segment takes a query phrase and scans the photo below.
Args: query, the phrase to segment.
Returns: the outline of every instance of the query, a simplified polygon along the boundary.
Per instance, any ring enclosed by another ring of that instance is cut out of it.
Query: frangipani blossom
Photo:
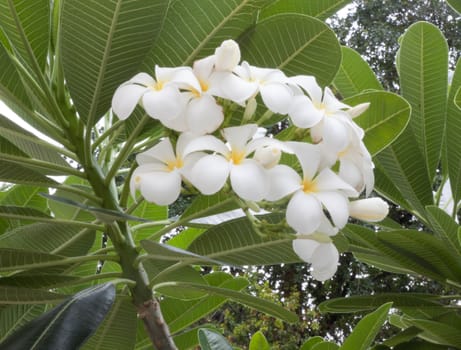
[[[245,62],[244,62],[233,70],[237,75],[249,83],[253,87],[255,95],[259,90],[262,99],[266,107],[274,113],[287,114],[292,103],[293,93],[292,89],[287,85],[288,79],[283,72],[277,69],[263,68],[252,66]]]
[[[192,72],[191,67],[163,68],[155,66],[155,79],[146,73],[140,73],[117,88],[112,99],[112,108],[116,115],[122,120],[127,118],[134,110],[137,104],[141,101],[144,108],[149,116],[161,120],[171,120],[178,116],[184,107],[181,98],[180,88],[195,88],[199,89],[199,83]]]
[[[303,177],[291,168],[282,164],[269,170],[270,190],[266,199],[271,200],[277,200],[293,193],[286,210],[286,221],[296,231],[305,234],[310,234],[318,230],[325,219],[324,209],[327,210],[335,226],[341,229],[346,224],[349,216],[348,197],[358,197],[357,191],[338,176],[329,168],[319,169],[321,153],[318,146],[297,142],[288,142],[289,147],[293,149],[302,167]]]
[[[290,109],[288,113],[294,125],[301,128],[311,128],[311,137],[315,143],[322,141],[333,151],[337,152],[343,150],[347,145],[351,136],[355,131],[355,125],[352,121],[352,116],[346,112],[352,108],[341,102],[336,98],[331,90],[327,86],[323,91],[316,81],[314,77],[301,75],[288,78],[289,82],[294,89],[299,92],[295,95]],[[303,89],[309,95],[307,96],[303,93]],[[361,109],[353,112],[361,112]]]
[[[226,143],[211,135],[203,136],[196,139],[189,144],[186,150],[187,153],[206,150],[216,152],[200,158],[192,168],[190,182],[204,194],[210,195],[215,193],[222,189],[229,176],[232,188],[237,195],[243,199],[247,200],[258,201],[263,199],[269,190],[269,181],[267,171],[257,160],[248,157],[258,148],[273,144],[279,143],[279,141],[266,137],[252,139],[258,129],[256,124],[245,125],[223,129],[222,133]]]
[[[168,205],[174,202],[178,198],[181,191],[181,185],[183,177],[187,179],[191,166],[205,154],[195,153],[184,155],[184,149],[194,136],[184,133],[178,138],[176,146],[176,155],[169,138],[165,138],[152,148],[144,152],[137,155],[137,161],[139,166],[133,173],[130,182],[130,189],[133,196],[138,189],[146,200],[161,205]]]
[[[293,240],[292,244],[294,252],[303,260],[311,264],[312,268],[312,275],[316,280],[323,281],[331,278],[336,273],[339,260],[339,252],[335,246],[327,236],[326,240],[320,232],[312,235],[305,235],[297,234],[297,238]]]

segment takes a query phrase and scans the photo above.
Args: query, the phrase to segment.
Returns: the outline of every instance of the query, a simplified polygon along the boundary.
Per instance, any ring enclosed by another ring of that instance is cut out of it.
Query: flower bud
[[[360,220],[372,222],[377,222],[383,220],[388,214],[389,209],[386,202],[380,198],[370,198],[358,200],[349,203],[349,212],[350,216]]]
[[[366,111],[369,108],[370,104],[370,103],[366,102],[368,103],[362,103],[355,106],[346,111],[352,117],[350,118],[354,118],[360,115]]]
[[[261,147],[256,150],[253,158],[259,162],[264,168],[269,169],[273,167],[279,163],[281,156],[281,151],[278,147],[269,145],[270,146],[267,146]]]
[[[233,40],[225,40],[215,51],[215,55],[216,59],[215,64],[215,69],[218,71],[231,71],[237,66],[240,61],[241,57],[240,50],[238,44]]]

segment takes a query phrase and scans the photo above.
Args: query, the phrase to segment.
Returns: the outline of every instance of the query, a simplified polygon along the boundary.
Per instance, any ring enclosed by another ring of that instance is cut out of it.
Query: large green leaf
[[[139,66],[152,45],[162,25],[168,3],[168,0],[140,0],[136,1],[122,0],[101,2],[96,0],[88,1],[84,3],[78,0],[64,0],[62,6],[61,31],[61,47],[65,77],[73,101],[81,117],[92,125],[103,114],[109,109],[113,92],[119,84],[128,79],[140,70]]]
[[[427,206],[426,209],[428,214],[428,218],[434,231],[450,248],[453,252],[457,252],[461,257],[461,245],[458,239],[458,234],[459,225],[453,220],[451,216],[441,209],[435,206]]]
[[[264,239],[254,231],[248,219],[245,217],[228,221],[210,228],[190,244],[188,250],[202,256],[236,265],[266,265],[295,262],[300,262],[299,258],[294,252],[292,248],[292,238],[288,236],[286,238],[272,239]]]
[[[111,284],[106,284],[85,290],[73,296],[46,313],[30,322],[21,328],[3,342],[0,345],[4,348],[44,350],[47,349],[78,349],[96,329],[103,320],[110,309],[115,299],[115,287]]]
[[[173,0],[171,4],[162,31],[151,52],[144,63],[144,69],[151,72],[156,64],[163,66],[192,65],[194,60],[212,54],[222,41],[231,38],[236,38],[255,22],[258,9],[270,0],[207,0],[195,1]]]
[[[447,2],[453,9],[459,13],[461,13],[461,0],[447,0]]]
[[[408,100],[412,107],[412,117],[409,125],[413,130],[418,145],[424,157],[429,178],[433,178],[440,161],[446,117],[448,76],[448,48],[446,40],[440,30],[432,24],[424,22],[418,22],[409,27],[400,41],[399,60],[399,70],[400,84],[402,96]]]
[[[200,346],[202,350],[232,350],[232,347],[222,335],[214,331],[204,328],[198,329],[198,337]]]
[[[276,0],[276,1],[262,10],[259,18],[263,19],[267,17],[281,13],[285,13],[289,12],[294,13],[301,13],[324,20],[332,15],[346,5],[352,1],[348,0],[311,0],[307,1],[303,0]]]
[[[459,324],[459,320],[457,320],[457,323],[448,324],[444,322],[439,322],[431,320],[419,319],[407,319],[406,322],[410,324],[415,326],[424,331],[419,336],[424,339],[437,344],[441,344],[455,347],[459,349],[461,342],[461,334]]]
[[[0,311],[0,344],[18,329],[25,324],[36,318],[46,310],[46,306],[37,304],[38,305],[11,305],[1,310]]]
[[[366,61],[361,57],[359,53],[352,49],[344,46],[341,47],[342,54],[342,60],[340,68],[333,82],[336,89],[340,92],[343,97],[350,97],[358,94],[366,90],[372,89],[377,90],[382,90],[382,86]]]
[[[36,304],[34,303],[43,304],[49,304],[56,303],[62,300],[66,296],[45,290],[28,288],[9,286],[0,286],[0,304]]]
[[[23,249],[0,248],[0,270],[8,271],[9,270],[20,269],[25,267],[29,268],[37,264],[58,261],[64,258],[64,257],[56,255],[33,251],[27,251]]]
[[[260,22],[239,39],[243,58],[253,65],[271,68],[280,68],[288,75],[297,75],[302,74],[315,76],[320,85],[327,85],[332,81],[338,70],[341,62],[341,48],[335,34],[324,22],[309,16],[298,14],[282,14],[270,17]]]
[[[8,38],[14,50],[29,67],[44,69],[46,61],[49,41],[50,29],[49,31],[50,19],[50,2],[46,0],[26,1],[28,0],[2,0],[0,3],[0,26]]]
[[[365,311],[370,311],[385,303],[393,302],[393,307],[406,311],[411,310],[423,310],[427,312],[441,309],[446,310],[444,305],[438,301],[440,297],[430,294],[408,293],[383,293],[383,294],[356,296],[350,296],[346,298],[335,298],[322,302],[319,306],[320,312],[339,313],[345,313]]]
[[[461,198],[461,150],[459,146],[459,136],[461,133],[461,110],[455,104],[454,100],[456,92],[461,86],[461,58],[457,63],[452,82],[448,98],[446,129],[446,150],[447,164],[449,177],[452,190],[453,198],[454,203],[458,203]]]
[[[79,277],[66,275],[57,274],[33,273],[26,273],[23,272],[0,278],[0,286],[11,286],[29,288],[54,287],[58,285],[65,285],[69,283],[77,282],[81,279]]]
[[[346,339],[340,349],[343,350],[367,350],[380,330],[387,317],[389,311],[392,305],[392,301],[391,303],[387,303],[381,306],[375,311],[367,315],[359,321],[359,322],[354,328],[352,332]]]
[[[163,288],[169,288],[173,287],[196,290],[206,292],[215,295],[222,296],[273,316],[288,322],[294,322],[298,321],[298,316],[280,306],[267,301],[242,292],[235,291],[231,289],[216,287],[208,285],[199,284],[184,282],[166,282],[156,286],[155,290],[161,293]]]
[[[85,344],[82,348],[84,350],[94,350],[133,349],[136,339],[137,317],[136,310],[129,297],[117,296],[113,306],[107,316],[99,327],[96,332]]]
[[[353,106],[362,103],[369,102],[370,106],[364,113],[354,119],[357,124],[364,129],[365,135],[363,140],[369,152],[373,155],[375,155],[385,148],[399,136],[405,128],[410,118],[410,106],[404,99],[397,95],[392,93],[381,91],[376,91],[372,92],[367,92],[345,99],[345,103]]]
[[[270,350],[270,345],[267,340],[263,333],[260,331],[257,332],[252,335],[249,346],[249,350]]]

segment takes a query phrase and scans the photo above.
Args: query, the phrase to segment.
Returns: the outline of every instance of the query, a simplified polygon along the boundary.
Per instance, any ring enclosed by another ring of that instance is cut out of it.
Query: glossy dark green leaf
[[[243,59],[247,60],[251,65],[272,68],[278,68],[282,70],[288,75],[295,75],[302,74],[315,76],[319,84],[323,86],[329,84],[333,79],[340,65],[341,59],[341,48],[335,34],[324,22],[309,16],[298,14],[282,14],[272,16],[260,22],[239,39]]]
[[[267,17],[281,13],[300,13],[324,20],[352,1],[348,0],[311,0],[307,1],[303,0],[277,0],[262,10],[259,18],[263,19]]]
[[[18,329],[42,314],[42,313],[46,311],[47,306],[39,304],[32,305],[21,304],[17,305],[10,305],[0,310],[0,344],[6,339],[10,336]]]
[[[198,337],[200,346],[202,350],[232,350],[232,347],[222,335],[214,331],[204,328],[198,329]]]
[[[345,98],[356,95],[366,90],[382,90],[382,87],[376,76],[366,61],[361,57],[359,53],[352,49],[344,46],[341,47],[342,54],[342,60],[340,68],[333,82],[334,87],[341,93],[341,95]]]
[[[74,349],[78,348],[94,333],[109,311],[115,299],[115,287],[111,284],[105,284],[90,289],[84,290],[65,301],[46,313],[30,322],[21,328],[0,344],[3,348],[46,350],[44,349]]]
[[[129,79],[140,70],[140,66],[161,28],[169,2],[165,0],[159,1],[144,0],[132,1],[122,0],[107,2],[93,0],[83,3],[78,0],[65,0],[62,5],[61,30],[61,45],[64,73],[72,99],[81,117],[92,125],[109,109],[113,93],[119,84]]]

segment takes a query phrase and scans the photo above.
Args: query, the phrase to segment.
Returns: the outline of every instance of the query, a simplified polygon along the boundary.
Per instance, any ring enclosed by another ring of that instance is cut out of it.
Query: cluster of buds
[[[155,78],[145,73],[139,73],[116,90],[112,102],[113,111],[121,120],[128,117],[140,103],[148,115],[160,121],[165,127],[178,133],[177,139],[164,138],[153,147],[137,155],[138,166],[129,180],[132,194],[139,190],[145,199],[160,205],[169,205],[179,197],[183,183],[193,186],[202,194],[211,195],[220,191],[228,183],[234,193],[244,201],[256,203],[263,201],[273,202],[287,199],[286,222],[297,233],[293,242],[294,251],[305,261],[311,263],[313,277],[322,281],[332,277],[337,269],[339,254],[331,239],[347,223],[349,216],[369,221],[379,221],[387,215],[387,205],[379,198],[357,199],[363,191],[367,197],[373,189],[374,181],[372,159],[363,142],[364,131],[352,120],[368,108],[368,103],[352,107],[339,101],[328,87],[323,90],[312,76],[302,75],[289,77],[277,69],[255,67],[245,62],[240,63],[240,51],[236,41],[226,40],[212,55],[196,61],[192,67],[165,68],[155,67]],[[260,134],[257,123],[247,123],[255,113],[258,96],[268,111],[288,118],[295,127],[309,130],[309,142],[283,141]],[[230,104],[239,105],[245,108],[239,126],[221,127],[226,120],[226,107]],[[282,153],[294,155],[297,159],[301,173],[280,161]]]

